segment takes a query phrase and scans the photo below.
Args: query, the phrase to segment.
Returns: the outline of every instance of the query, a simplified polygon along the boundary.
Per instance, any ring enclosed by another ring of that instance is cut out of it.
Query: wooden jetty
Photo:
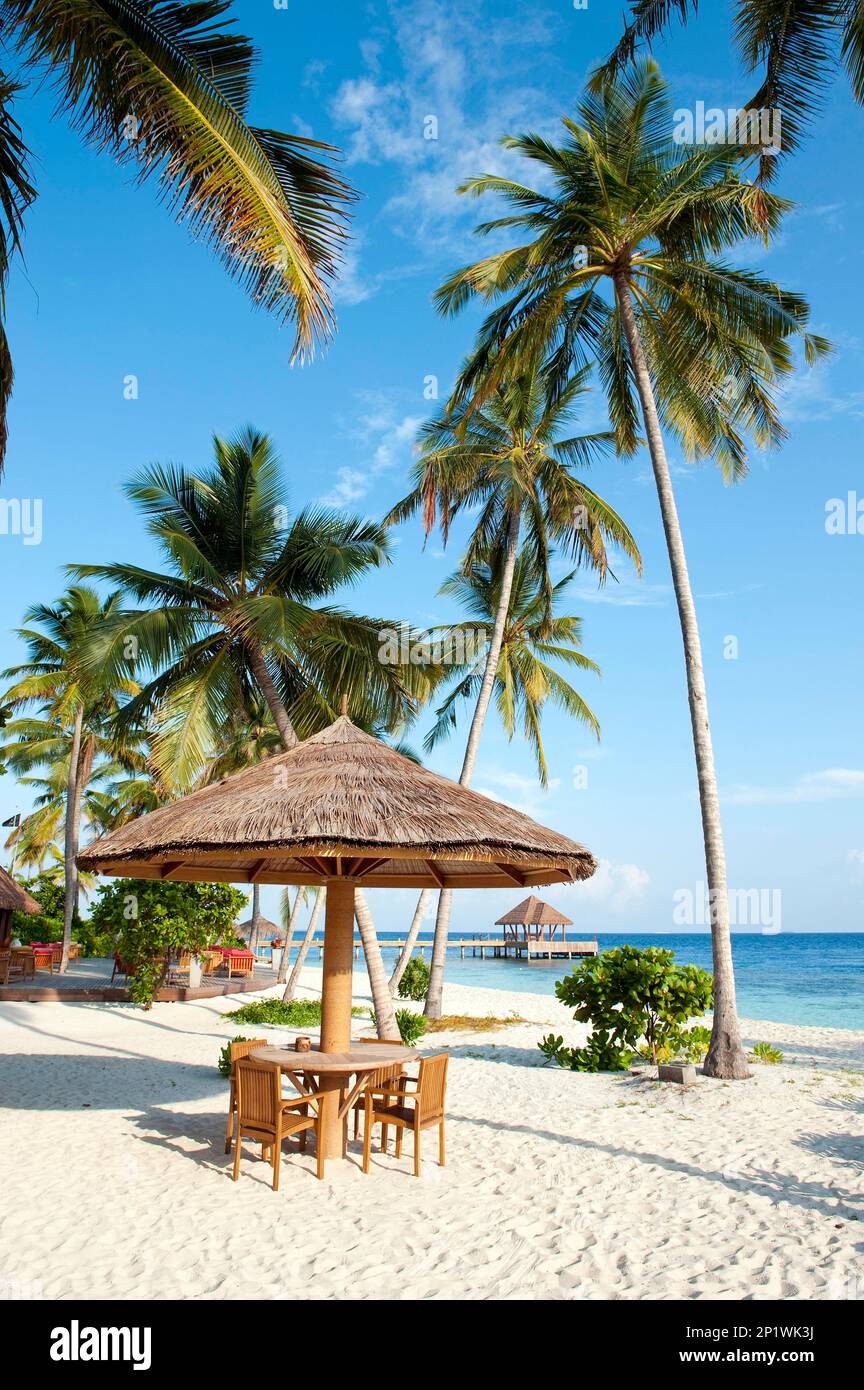
[[[575,940],[540,938],[525,939],[509,936],[502,938],[485,937],[467,938],[448,938],[448,951],[458,950],[462,960],[469,954],[480,959],[493,958],[505,958],[526,959],[530,961],[587,957],[599,955],[598,940]],[[401,951],[405,944],[404,940],[385,939],[379,943],[387,950]],[[415,954],[425,958],[427,951],[431,957],[432,942],[417,941],[414,948]],[[310,948],[310,954],[317,949],[319,961],[323,954],[323,939],[314,941]],[[354,938],[354,959],[359,960],[363,945],[358,936]],[[292,943],[292,951],[297,943]]]

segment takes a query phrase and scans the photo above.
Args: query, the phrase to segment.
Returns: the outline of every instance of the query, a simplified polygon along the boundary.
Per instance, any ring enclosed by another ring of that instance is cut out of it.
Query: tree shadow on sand
[[[136,1054],[106,1055],[29,1054],[17,1052],[0,1058],[0,1105],[11,1110],[72,1111],[84,1109],[130,1111],[144,1110],[152,1101],[197,1100],[227,1097],[227,1086],[213,1065],[186,1063],[177,1060],[140,1057]]]

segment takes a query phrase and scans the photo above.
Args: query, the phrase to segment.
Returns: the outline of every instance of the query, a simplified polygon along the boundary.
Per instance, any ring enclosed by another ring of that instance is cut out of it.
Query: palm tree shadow
[[[589,1138],[540,1129],[527,1124],[514,1124],[464,1115],[452,1115],[452,1119],[474,1126],[547,1140],[557,1145],[569,1146],[585,1152],[603,1155],[616,1159],[623,1158],[664,1170],[674,1176],[691,1177],[740,1194],[749,1192],[769,1198],[775,1205],[783,1202],[812,1211],[835,1221],[839,1218],[854,1221],[864,1220],[864,1198],[859,1192],[846,1192],[822,1182],[803,1181],[794,1175],[750,1170],[737,1177],[730,1177],[721,1171],[698,1166],[666,1155],[632,1150],[620,1145],[603,1144]],[[856,1247],[864,1252],[864,1240]]]

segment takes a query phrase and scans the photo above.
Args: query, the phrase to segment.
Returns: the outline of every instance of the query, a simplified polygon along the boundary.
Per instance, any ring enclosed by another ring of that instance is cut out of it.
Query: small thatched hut
[[[559,910],[535,896],[531,895],[497,920],[495,925],[503,925],[505,940],[517,940],[521,926],[524,941],[555,940],[558,928],[562,927],[562,940],[566,939],[566,927],[574,924],[569,918]]]
[[[42,910],[40,903],[13,880],[6,870],[0,867],[0,948],[9,942],[11,934],[13,912],[20,911],[32,915],[40,914]]]

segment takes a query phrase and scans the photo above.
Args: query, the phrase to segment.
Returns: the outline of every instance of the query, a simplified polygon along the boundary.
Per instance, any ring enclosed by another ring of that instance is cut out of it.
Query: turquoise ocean
[[[864,933],[806,933],[767,935],[756,933],[735,933],[732,939],[740,1016],[793,1024],[864,1030]],[[528,992],[553,995],[555,982],[569,969],[567,961],[534,962],[472,958],[460,959],[457,949],[448,952],[447,978],[458,983],[513,992]],[[601,951],[618,945],[661,946],[674,950],[677,961],[711,968],[710,936],[706,933],[664,934],[600,934],[597,939]],[[385,961],[395,960],[396,950],[389,944],[398,934],[382,932],[380,938]],[[433,933],[421,933],[419,941],[429,947]],[[308,963],[316,964],[317,950]]]

